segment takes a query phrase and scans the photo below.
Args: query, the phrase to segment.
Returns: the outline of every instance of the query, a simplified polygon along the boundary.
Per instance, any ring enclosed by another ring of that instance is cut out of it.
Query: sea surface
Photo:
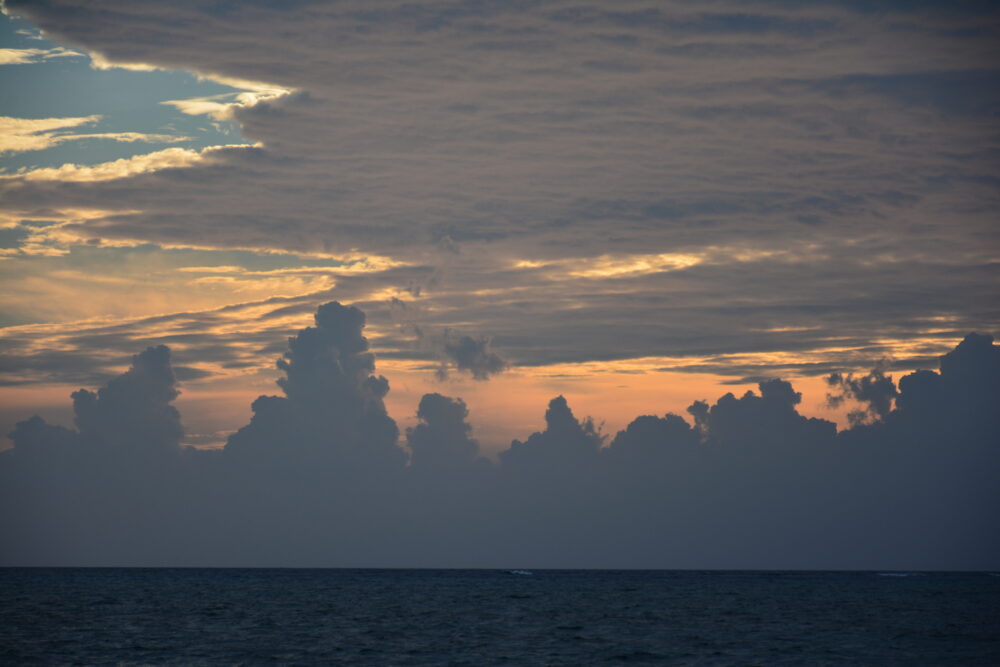
[[[578,664],[778,665],[791,664],[949,665],[1000,664],[1000,576],[988,573],[402,570],[294,569],[136,569],[13,568],[0,570],[0,664],[385,664],[389,665]]]

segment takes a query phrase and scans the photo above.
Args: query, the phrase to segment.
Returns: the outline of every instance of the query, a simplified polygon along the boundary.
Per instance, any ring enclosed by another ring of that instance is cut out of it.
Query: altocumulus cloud
[[[11,435],[16,447],[0,454],[0,560],[3,564],[432,566],[841,568],[996,568],[1000,562],[1000,541],[994,529],[1000,437],[1000,351],[990,336],[971,334],[940,360],[940,371],[921,370],[895,380],[879,368],[866,378],[836,377],[830,382],[868,406],[866,417],[839,434],[832,423],[798,414],[799,395],[787,381],[768,379],[755,392],[692,403],[688,417],[642,415],[610,439],[589,420],[579,420],[561,395],[548,404],[545,429],[513,444],[494,463],[480,456],[467,406],[460,398],[428,393],[418,403],[418,423],[402,435],[383,405],[390,382],[375,373],[375,359],[363,334],[364,312],[335,302],[318,307],[314,325],[298,331],[279,360],[281,396],[262,396],[254,402],[251,422],[231,436],[224,450],[181,448],[182,420],[172,403],[179,393],[167,347],[152,347],[134,356],[131,368],[96,391],[73,393],[76,429],[50,425],[37,416],[19,423]]]

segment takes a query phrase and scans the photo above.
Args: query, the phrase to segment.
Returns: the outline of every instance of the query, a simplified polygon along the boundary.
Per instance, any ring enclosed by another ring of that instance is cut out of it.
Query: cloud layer
[[[549,2],[541,5],[381,3],[377,12],[364,2],[197,6],[62,0],[44,3],[6,3],[57,39],[116,62],[186,69],[224,79],[262,80],[291,94],[226,109],[255,147],[202,152],[161,151],[157,165],[108,163],[96,171],[61,170],[0,182],[6,215],[26,235],[30,220],[68,220],[51,231],[33,229],[30,238],[63,250],[90,242],[328,254],[369,253],[419,267],[370,279],[363,295],[341,280],[342,293],[313,288],[312,307],[331,298],[364,304],[376,327],[391,296],[419,302],[428,328],[486,335],[515,366],[660,357],[673,366],[761,379],[790,371],[820,375],[859,368],[889,354],[913,367],[945,352],[945,343],[971,330],[998,331],[995,213],[998,201],[995,136],[998,12],[991,7],[893,6],[873,12],[855,3],[792,6],[770,3]],[[19,323],[47,321],[41,313],[27,309]],[[426,351],[413,347],[408,358],[425,361]],[[31,258],[20,258],[18,272],[30,271]],[[100,211],[96,216],[72,217],[74,210]]]
[[[130,369],[95,392],[74,392],[75,430],[49,425],[38,416],[19,423],[12,434],[16,448],[0,453],[0,562],[23,565],[240,565],[329,566],[997,569],[1000,545],[993,529],[1000,436],[1000,351],[990,336],[971,334],[940,360],[940,372],[918,371],[895,381],[878,369],[871,376],[880,387],[869,418],[838,434],[832,423],[799,415],[800,396],[787,381],[762,381],[757,392],[692,403],[687,420],[678,415],[640,416],[612,438],[575,416],[564,396],[550,400],[543,430],[511,444],[495,464],[480,456],[465,402],[433,392],[419,400],[417,425],[401,435],[382,403],[390,384],[378,374],[364,334],[365,314],[333,301],[318,308],[314,324],[291,338],[279,364],[283,396],[261,396],[253,403],[253,418],[218,451],[182,448],[180,416],[172,404],[178,393],[167,347],[152,347],[134,357]],[[838,378],[847,391],[864,394],[865,380]],[[891,408],[880,401],[890,392]]]

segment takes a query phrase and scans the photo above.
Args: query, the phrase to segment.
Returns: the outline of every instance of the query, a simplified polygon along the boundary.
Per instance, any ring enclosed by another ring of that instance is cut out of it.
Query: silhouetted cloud
[[[56,425],[47,424],[40,416],[36,415],[27,420],[18,422],[14,430],[9,434],[19,451],[25,456],[54,456],[63,455],[69,447],[78,446],[79,436],[78,432]]]
[[[699,444],[698,433],[681,416],[669,414],[662,418],[648,415],[638,417],[616,435],[609,448],[609,454],[623,458],[647,461],[660,460],[667,464],[672,457],[681,455],[677,448],[691,449]]]
[[[286,375],[277,381],[286,397],[261,396],[254,402],[251,422],[230,437],[225,451],[233,456],[275,458],[301,463],[327,459],[339,466],[365,471],[372,466],[402,466],[406,457],[396,443],[399,433],[395,422],[387,415],[383,399],[390,389],[386,377],[373,375],[374,357],[362,332],[366,315],[356,308],[333,302],[320,306],[315,315],[316,327],[307,327],[288,340],[289,351],[276,364]]]
[[[554,470],[561,473],[563,467],[576,465],[582,461],[587,461],[596,457],[603,439],[589,417],[581,423],[576,419],[563,395],[551,400],[545,413],[546,430],[534,433],[523,442],[514,439],[509,449],[500,454],[500,460],[504,467],[514,470]]]
[[[479,458],[479,447],[477,441],[471,437],[472,426],[467,422],[468,410],[462,399],[453,399],[437,393],[423,395],[416,413],[421,422],[414,427],[407,429],[406,439],[412,455],[411,466],[416,470],[427,468],[453,468],[470,464]]]
[[[76,425],[82,438],[87,444],[120,449],[140,447],[152,450],[176,449],[183,432],[178,411],[171,404],[179,394],[170,360],[170,351],[164,346],[157,346],[135,356],[131,368],[124,374],[112,380],[95,393],[82,389],[72,394]]]
[[[173,402],[178,393],[167,347],[152,347],[134,357],[131,368],[96,391],[74,392],[76,430],[50,425],[37,416],[18,423],[11,435],[16,447],[0,453],[0,561],[9,564],[492,566],[670,567],[961,568],[995,569],[1000,561],[1000,539],[992,529],[998,496],[1000,353],[991,336],[971,334],[941,359],[940,372],[923,370],[901,377],[894,406],[874,408],[879,418],[837,433],[833,423],[799,415],[800,394],[785,380],[761,381],[758,391],[691,404],[692,425],[678,415],[640,416],[608,442],[590,418],[578,420],[563,395],[552,399],[545,413],[546,429],[511,443],[495,465],[480,457],[463,400],[427,393],[416,408],[419,422],[405,433],[410,462],[383,403],[389,381],[375,374],[375,361],[363,332],[366,318],[360,309],[333,302],[318,307],[314,325],[288,339],[288,349],[278,362],[284,396],[260,396],[250,423],[232,435],[223,451],[178,446],[183,430]],[[836,385],[869,404],[891,393],[888,378],[877,370],[863,379],[840,376]]]
[[[851,411],[848,416],[852,424],[861,424],[867,419],[883,419],[890,411],[897,392],[892,376],[885,375],[884,365],[875,368],[867,375],[856,377],[852,374],[833,373],[826,378],[827,384],[839,392],[827,395],[828,404],[834,407],[841,405],[845,400],[850,398],[865,404],[865,409]]]
[[[474,337],[467,335],[458,335],[446,331],[441,344],[441,351],[444,358],[437,372],[439,379],[447,379],[450,363],[460,372],[468,372],[475,380],[487,380],[493,375],[500,373],[508,368],[508,363],[498,354],[490,349],[491,339],[484,336]]]
[[[760,396],[748,391],[738,400],[731,392],[724,395],[712,406],[700,401],[693,404],[688,410],[693,417],[697,427],[708,441],[723,446],[736,442],[743,446],[773,447],[778,446],[794,446],[796,442],[811,443],[832,442],[836,430],[833,423],[825,420],[804,417],[798,414],[795,406],[801,401],[801,394],[794,391],[791,384],[780,379],[772,379],[759,383]]]

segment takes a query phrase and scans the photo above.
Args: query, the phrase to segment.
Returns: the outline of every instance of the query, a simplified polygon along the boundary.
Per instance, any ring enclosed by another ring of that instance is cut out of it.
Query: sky
[[[417,471],[422,442],[431,461],[461,460],[495,480],[478,488],[503,489],[515,479],[555,516],[599,502],[599,489],[633,487],[618,460],[638,415],[660,420],[644,437],[712,444],[745,438],[748,451],[796,439],[825,452],[789,467],[789,478],[817,481],[821,464],[845,469],[830,479],[872,493],[891,476],[894,449],[917,429],[914,404],[924,413],[919,439],[961,431],[948,484],[972,489],[952,510],[971,516],[1000,498],[954,471],[996,470],[997,457],[981,445],[998,431],[984,408],[996,395],[994,334],[1000,331],[998,205],[1000,190],[1000,11],[990,3],[704,2],[196,2],[6,1],[0,23],[0,428],[6,473],[52,478],[53,471],[19,450],[93,449],[113,458],[111,441],[151,438],[188,457],[199,479],[268,459],[270,446],[342,440],[383,452],[384,469]],[[533,555],[543,563],[859,565],[904,562],[945,567],[1000,566],[996,540],[976,540],[972,518],[952,555],[917,544],[916,523],[863,558],[807,552],[770,562],[764,552],[730,562],[720,555],[730,543],[708,539],[677,560],[655,557],[659,543],[636,533],[634,558],[609,550],[575,560],[554,545]],[[741,456],[717,461],[712,451],[685,462],[714,499],[702,518],[711,527],[769,475],[728,496]],[[556,507],[536,477],[558,458],[566,438],[606,463],[563,483],[594,492]],[[117,537],[98,546],[42,540],[5,560],[73,563],[89,548],[95,561],[151,562]],[[77,389],[114,393],[149,372],[158,378],[144,408],[108,398],[92,421]],[[323,368],[328,355],[360,355],[345,383],[292,377],[299,368]],[[835,488],[801,501],[859,540],[875,530],[830,514]],[[943,463],[929,452],[897,491],[901,503]],[[335,562],[396,563],[377,540]],[[604,535],[639,505],[603,499]],[[814,529],[787,515],[780,541],[798,544]],[[460,558],[428,550],[425,563],[481,563],[466,544]],[[230,562],[223,546],[202,560],[193,546],[174,555],[185,562]],[[113,421],[119,409],[148,417],[148,431]],[[453,465],[439,464],[441,487],[463,492]],[[299,562],[323,562],[319,542],[302,545]],[[762,527],[766,511],[758,501],[745,521]],[[388,506],[373,510],[371,525],[391,524]],[[726,429],[736,413],[747,419],[745,436]],[[885,454],[860,454],[859,443],[883,443]],[[495,501],[465,489],[482,512]],[[566,538],[593,546],[580,526]],[[698,406],[722,406],[714,423]],[[511,518],[495,534],[517,534]]]

